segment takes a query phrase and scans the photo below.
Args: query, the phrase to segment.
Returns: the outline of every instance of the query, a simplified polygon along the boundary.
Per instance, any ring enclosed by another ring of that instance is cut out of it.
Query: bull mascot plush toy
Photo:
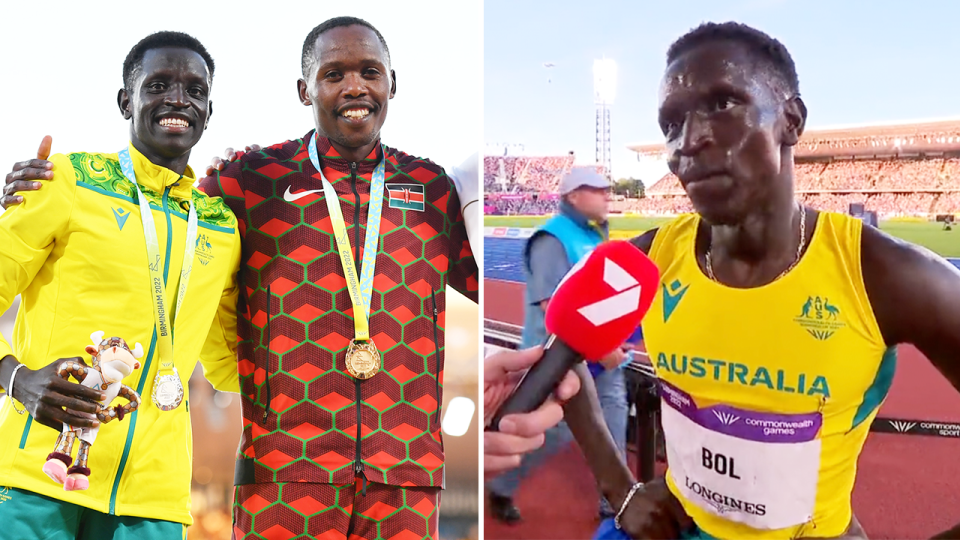
[[[92,368],[81,362],[72,360],[61,363],[58,369],[58,375],[67,381],[72,376],[82,385],[103,392],[107,397],[98,403],[98,411],[95,416],[103,425],[115,419],[122,420],[125,415],[137,410],[141,400],[136,391],[120,382],[141,366],[137,360],[143,356],[142,345],[138,342],[132,352],[124,340],[118,337],[103,339],[104,331],[98,331],[91,335],[94,345],[89,345],[84,349],[91,355]],[[64,491],[85,490],[89,487],[88,455],[90,447],[95,441],[99,428],[76,428],[65,423],[54,450],[48,457],[42,469],[51,479],[64,486]],[[76,439],[80,440],[76,463],[72,465],[72,451]],[[128,403],[111,407],[111,402],[118,397],[126,399]],[[73,412],[79,415],[94,418],[90,413]]]

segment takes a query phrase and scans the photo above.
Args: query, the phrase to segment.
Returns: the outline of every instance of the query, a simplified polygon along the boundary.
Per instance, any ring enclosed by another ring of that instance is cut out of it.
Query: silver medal
[[[158,373],[155,379],[153,388],[152,399],[156,407],[163,411],[169,411],[177,408],[183,399],[184,391],[177,371],[175,367],[173,375],[161,375]]]

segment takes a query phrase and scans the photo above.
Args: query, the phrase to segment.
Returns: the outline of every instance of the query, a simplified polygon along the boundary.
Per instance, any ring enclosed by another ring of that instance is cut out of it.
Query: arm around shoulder
[[[72,163],[68,157],[62,154],[55,154],[49,158],[54,165],[52,179],[44,183],[43,188],[39,190],[22,192],[23,202],[14,206],[0,214],[0,223],[4,231],[14,232],[30,245],[37,246],[48,244],[54,241],[55,237],[63,232],[72,214],[77,188],[77,183]],[[7,253],[6,249],[0,252]]]
[[[216,171],[211,175],[203,178],[198,181],[196,188],[208,196],[222,199],[236,216],[240,220],[246,215],[246,207],[243,178],[243,161],[235,161],[226,165],[223,171]]]
[[[66,156],[58,154],[50,158],[54,163],[54,176],[41,190],[23,193],[24,201],[0,214],[0,313],[6,311],[12,303],[14,298],[29,286],[48,258],[58,240],[66,234],[74,210],[77,186],[72,164]],[[10,347],[0,335],[0,359],[11,353]]]

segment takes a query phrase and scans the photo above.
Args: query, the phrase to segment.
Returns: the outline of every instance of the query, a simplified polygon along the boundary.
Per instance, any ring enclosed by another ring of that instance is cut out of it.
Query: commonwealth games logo
[[[915,422],[911,422],[895,420],[889,420],[889,422],[893,428],[897,430],[900,433],[904,433],[908,432],[914,428],[918,424]]]
[[[846,326],[840,318],[841,310],[836,305],[831,304],[828,297],[810,296],[802,306],[801,313],[793,320],[817,340],[824,341],[828,339],[837,331]]]

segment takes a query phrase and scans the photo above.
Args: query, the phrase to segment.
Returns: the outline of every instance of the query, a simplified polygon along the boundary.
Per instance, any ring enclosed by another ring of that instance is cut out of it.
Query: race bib
[[[817,437],[822,424],[822,415],[818,413],[786,415],[749,411],[723,405],[698,408],[689,394],[661,380],[662,420],[670,474],[683,497],[719,517],[755,528],[773,530],[796,526],[811,521],[815,506],[820,464],[821,442]]]

